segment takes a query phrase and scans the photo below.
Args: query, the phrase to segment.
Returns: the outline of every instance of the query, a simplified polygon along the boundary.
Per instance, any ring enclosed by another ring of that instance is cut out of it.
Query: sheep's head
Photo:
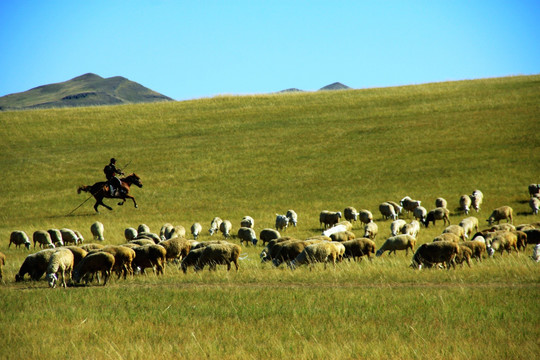
[[[258,240],[255,238],[252,239],[252,244],[255,245],[257,244]]]
[[[383,251],[382,250],[378,250],[376,253],[376,256],[379,257],[383,254]]]
[[[48,274],[47,276],[47,280],[49,285],[51,288],[55,288],[58,280],[57,276],[54,274]]]
[[[30,247],[30,242],[25,242],[24,247],[25,245],[26,249],[28,249],[29,251]]]

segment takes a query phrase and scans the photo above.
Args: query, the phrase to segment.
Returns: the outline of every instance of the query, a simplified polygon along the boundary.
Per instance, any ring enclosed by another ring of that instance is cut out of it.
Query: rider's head
[[[115,164],[116,163],[116,159],[115,158],[111,158],[110,161],[111,164]]]

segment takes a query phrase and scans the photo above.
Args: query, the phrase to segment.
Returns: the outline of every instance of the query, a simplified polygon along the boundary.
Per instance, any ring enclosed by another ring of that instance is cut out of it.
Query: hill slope
[[[172,99],[149,89],[137,83],[120,76],[108,78],[103,78],[94,74],[88,73],[64,82],[40,86],[21,93],[7,95],[0,98],[0,110],[39,108],[72,107],[106,105],[168,101]]]

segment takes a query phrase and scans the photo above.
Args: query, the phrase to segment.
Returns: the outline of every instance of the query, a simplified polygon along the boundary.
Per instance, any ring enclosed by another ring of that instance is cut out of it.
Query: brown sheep
[[[422,267],[426,267],[430,268],[438,264],[443,264],[448,270],[451,265],[454,269],[455,267],[454,259],[460,252],[459,244],[453,242],[439,241],[441,242],[428,243],[422,244],[417,250],[413,256],[411,267],[417,269],[421,269]]]
[[[424,219],[424,224],[426,228],[428,227],[430,222],[432,222],[435,227],[435,221],[438,220],[443,220],[445,225],[448,223],[449,226],[450,224],[449,215],[449,211],[448,209],[439,207],[428,212],[428,213],[425,220]]]
[[[64,246],[63,248],[69,249],[73,254],[74,258],[74,263],[73,267],[77,266],[78,263],[86,256],[87,256],[88,252],[82,248],[75,246],[71,245],[69,246]]]
[[[179,261],[188,254],[191,249],[191,243],[185,239],[180,237],[176,237],[166,240],[162,241],[158,244],[165,248],[167,253],[166,256],[166,261]]]
[[[444,198],[440,197],[435,200],[435,207],[440,207],[447,208],[447,202]]]
[[[445,241],[456,242],[460,242],[460,237],[453,233],[444,233],[439,235],[433,239],[433,242]]]
[[[289,263],[295,259],[310,243],[305,241],[287,241],[289,242],[284,242],[277,245],[277,251],[275,255],[272,260],[273,264],[277,267],[284,262]]]
[[[345,257],[350,259],[352,257],[354,261],[361,261],[363,256],[367,256],[370,261],[372,261],[371,254],[375,254],[375,246],[376,248],[375,242],[370,239],[366,238],[360,238],[351,240],[342,243],[345,248]]]
[[[474,241],[465,241],[458,244],[461,246],[465,246],[471,249],[472,255],[471,253],[471,258],[476,258],[478,262],[479,260],[481,263],[482,259],[482,255],[486,252],[486,246],[485,242],[481,241],[477,241],[473,240]]]
[[[85,278],[85,283],[88,284],[90,278],[97,274],[98,285],[100,281],[99,273],[101,273],[104,279],[103,287],[105,286],[113,268],[115,260],[114,256],[107,252],[98,251],[88,254],[74,269],[72,279],[77,283],[79,283],[81,279]]]
[[[160,245],[154,244],[152,245],[146,245],[138,247],[133,249],[136,254],[135,258],[132,263],[133,269],[140,268],[142,273],[145,274],[145,269],[150,268],[155,269],[156,275],[162,274],[166,260],[166,249]]]
[[[503,207],[496,208],[492,213],[488,219],[486,221],[490,224],[488,225],[492,225],[493,222],[497,222],[498,225],[500,221],[506,218],[507,222],[513,223],[513,209],[509,206],[501,206]]]
[[[443,233],[452,233],[456,235],[462,240],[464,241],[465,239],[465,234],[464,229],[462,226],[456,225],[448,225],[443,231]]]
[[[330,237],[332,241],[336,241],[341,242],[351,240],[357,237],[355,235],[353,232],[349,231],[342,231],[330,235],[329,237]]]
[[[205,247],[201,247],[196,249],[191,249],[187,255],[182,259],[181,265],[180,267],[184,273],[185,275],[187,272],[187,268],[191,266],[195,266],[197,263]]]
[[[97,250],[102,249],[105,245],[93,243],[89,243],[91,244],[85,244],[79,247],[82,249],[83,249],[88,252],[92,250]]]
[[[325,269],[327,262],[332,262],[335,268],[336,261],[338,258],[338,248],[331,242],[321,242],[306,246],[304,249],[289,265],[293,270],[298,266],[305,264],[314,265],[312,264],[320,262],[324,263]]]
[[[462,267],[463,266],[463,262],[466,262],[469,267],[471,267],[470,262],[470,260],[473,255],[473,253],[471,249],[467,246],[463,245],[463,243],[458,243],[460,250],[458,254],[456,256],[454,260],[458,265],[459,263]]]
[[[276,230],[270,228],[266,228],[262,230],[261,231],[259,235],[260,240],[263,242],[263,247],[267,243],[268,243],[272,240],[277,239],[281,237],[280,233]]]
[[[499,251],[502,255],[505,249],[509,255],[512,249],[513,248],[517,253],[517,235],[511,232],[507,231],[496,231],[496,232],[488,234],[486,238],[486,245],[488,249],[488,254],[492,257],[495,251]]]
[[[135,250],[124,246],[114,245],[108,245],[97,251],[107,252],[113,255],[115,259],[115,263],[113,269],[118,276],[117,280],[123,275],[124,279],[126,279],[128,274],[133,276],[133,270],[132,265],[135,258],[136,254]]]
[[[210,270],[216,270],[216,265],[227,265],[227,270],[230,271],[231,267],[231,263],[234,263],[237,272],[239,268],[238,260],[240,255],[241,249],[240,245],[229,243],[225,243],[221,244],[212,244],[205,247],[194,268],[196,271],[203,270],[206,265],[208,265]]]
[[[540,229],[532,229],[528,230],[525,230],[524,232],[527,236],[527,244],[532,244],[537,245],[535,244],[540,244]]]

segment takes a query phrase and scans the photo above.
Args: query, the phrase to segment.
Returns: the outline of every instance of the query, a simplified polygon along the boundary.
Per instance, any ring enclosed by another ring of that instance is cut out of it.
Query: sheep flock
[[[477,262],[498,256],[529,251],[534,262],[540,262],[540,221],[514,225],[513,209],[507,205],[482,211],[483,193],[476,189],[470,195],[461,195],[451,202],[439,197],[430,206],[424,201],[405,196],[399,201],[386,200],[381,202],[376,212],[347,206],[343,209],[321,210],[319,214],[319,229],[312,236],[300,238],[294,236],[309,216],[312,223],[316,221],[316,214],[298,214],[290,208],[285,215],[276,214],[275,223],[261,225],[257,232],[254,219],[247,215],[235,221],[215,217],[210,221],[195,222],[190,226],[191,231],[187,236],[184,226],[165,223],[157,234],[144,224],[127,228],[115,236],[124,238],[124,244],[104,244],[113,234],[105,235],[105,226],[98,220],[89,226],[92,242],[85,242],[81,232],[67,228],[38,230],[31,233],[34,246],[32,253],[30,238],[26,232],[18,229],[11,232],[8,247],[14,243],[16,252],[30,252],[23,261],[14,279],[7,279],[2,269],[10,259],[0,252],[0,280],[4,283],[11,280],[18,282],[27,280],[36,281],[46,279],[51,288],[81,286],[85,284],[107,284],[110,277],[116,273],[116,281],[136,276],[149,276],[147,269],[158,277],[170,268],[175,268],[182,277],[202,270],[217,271],[219,265],[224,265],[228,271],[241,271],[243,261],[248,258],[247,247],[260,249],[259,259],[250,259],[262,262],[262,268],[285,268],[293,272],[303,264],[312,269],[333,269],[338,272],[340,262],[360,262],[364,257],[376,264],[377,258],[399,256],[409,258],[411,269],[453,269],[473,266]],[[540,184],[531,184],[529,188],[531,215],[536,218],[540,201]],[[429,227],[439,229],[434,237],[421,234]],[[450,216],[461,217],[458,223],[451,224]],[[206,230],[210,233],[204,241],[199,238]],[[455,203],[455,209],[448,208],[448,203]],[[316,267],[316,263],[322,263],[325,267]]]

